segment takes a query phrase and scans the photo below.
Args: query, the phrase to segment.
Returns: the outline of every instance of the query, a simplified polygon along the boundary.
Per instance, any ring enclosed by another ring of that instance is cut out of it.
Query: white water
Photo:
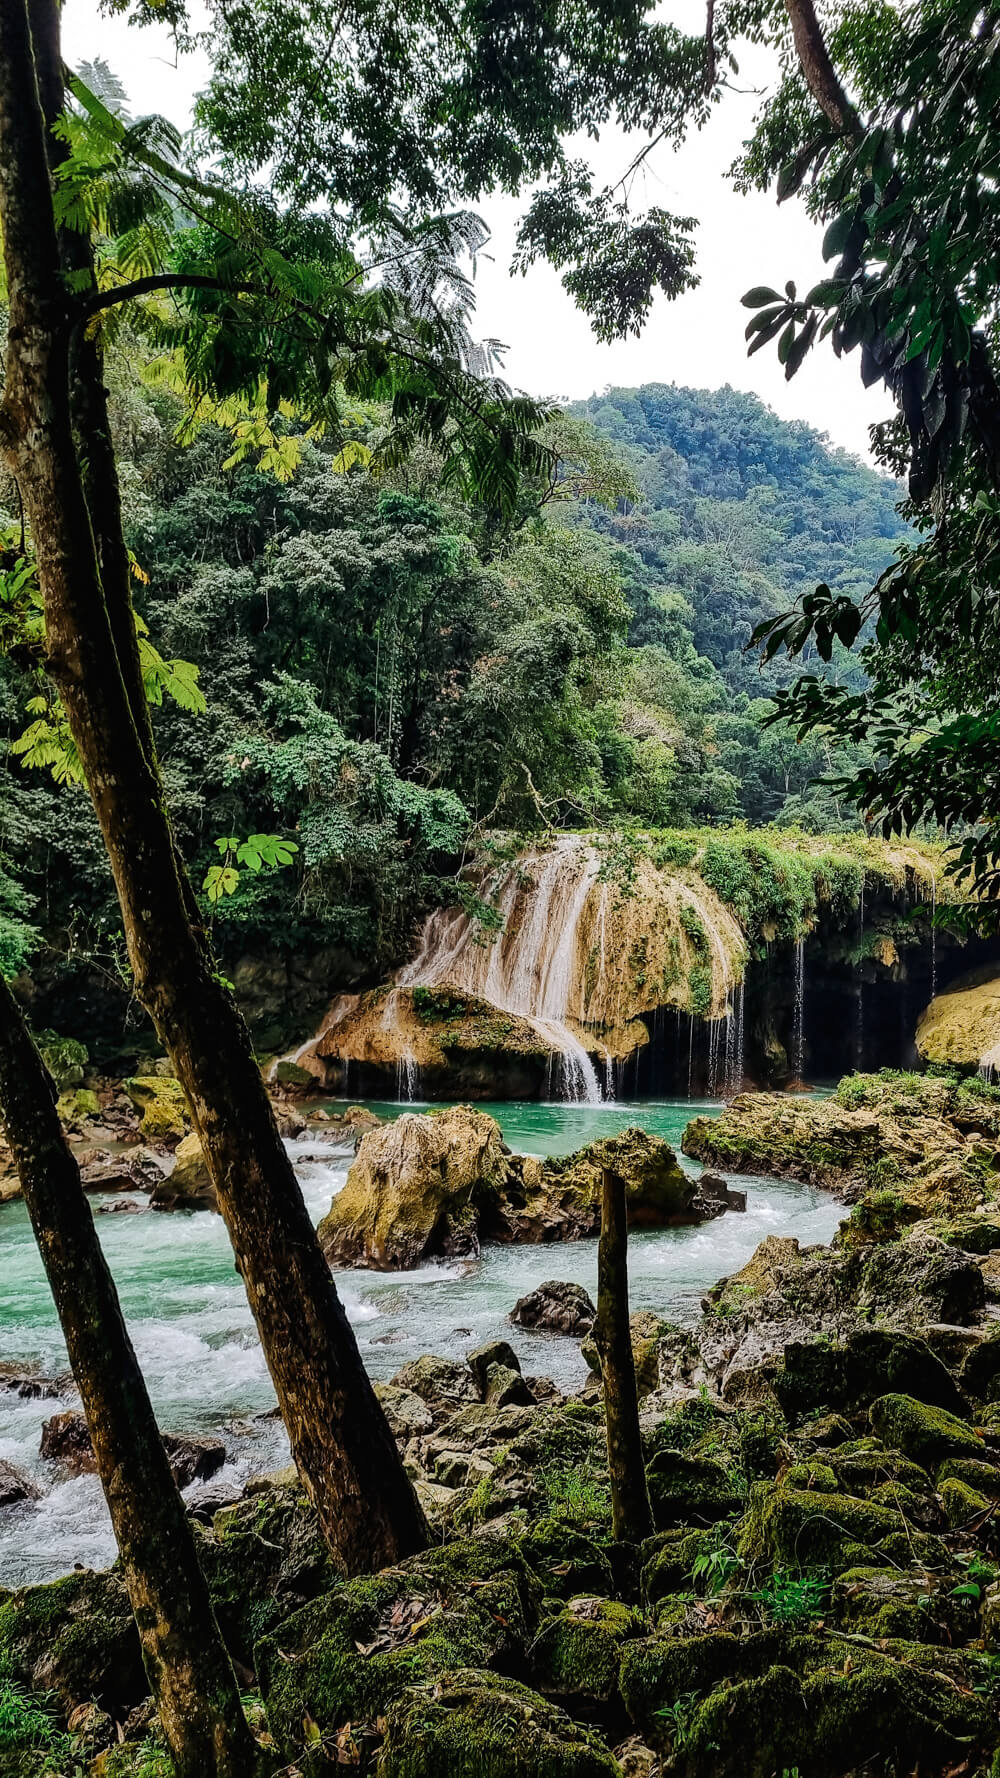
[[[221,1219],[207,1212],[159,1214],[144,1209],[140,1215],[99,1215],[96,1222],[116,1280],[126,1318],[164,1430],[222,1433],[228,1450],[225,1478],[237,1481],[287,1462],[287,1444],[279,1421],[257,1418],[273,1407],[274,1396]],[[477,1262],[427,1266],[408,1274],[343,1273],[337,1282],[372,1377],[387,1379],[406,1361],[428,1350],[460,1357],[488,1339],[506,1336],[516,1346],[526,1372],[546,1374],[568,1389],[583,1381],[583,1364],[575,1341],[513,1328],[505,1318],[517,1298],[547,1278],[572,1279],[595,1291],[596,1241],[556,1245],[488,1248]],[[629,1242],[632,1305],[691,1323],[707,1286],[743,1264],[764,1235],[796,1234],[804,1244],[829,1240],[842,1212],[829,1197],[796,1184],[741,1178],[750,1202],[746,1215],[730,1214],[701,1227],[636,1233]],[[42,1422],[75,1401],[69,1390],[60,1400],[26,1401],[0,1389],[0,1456],[33,1474],[45,1492],[40,1502],[0,1513],[0,1587],[52,1578],[79,1563],[99,1567],[114,1559],[114,1543],[96,1478],[64,1480],[37,1456]],[[65,1352],[23,1205],[0,1206],[0,1359],[50,1377],[65,1371]],[[537,1105],[491,1106],[512,1146],[520,1152],[562,1153],[635,1122],[677,1144],[692,1112],[720,1108],[671,1101],[628,1106]],[[288,1144],[311,1212],[317,1220],[345,1180],[351,1153],[314,1140]]]
[[[470,919],[460,910],[436,910],[425,923],[417,957],[398,974],[400,987],[453,985],[529,1022],[551,1049],[549,1097],[596,1105],[605,1097],[594,1061],[569,1025],[571,995],[577,976],[578,925],[600,865],[596,857],[587,860],[582,870],[580,841],[563,835],[530,862],[534,883],[523,918],[516,919],[522,888],[517,871],[510,872],[497,900],[504,929],[486,943]]]

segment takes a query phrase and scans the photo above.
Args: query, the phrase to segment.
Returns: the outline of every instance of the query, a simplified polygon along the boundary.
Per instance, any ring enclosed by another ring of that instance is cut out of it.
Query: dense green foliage
[[[207,425],[186,448],[173,442],[180,406],[167,392],[146,392],[117,360],[112,381],[125,478],[129,539],[145,580],[135,591],[160,656],[196,666],[207,709],[165,699],[153,714],[175,828],[199,883],[219,865],[220,837],[282,834],[299,848],[285,870],[248,872],[211,909],[223,958],[278,945],[304,954],[330,945],[382,968],[405,952],[418,910],[457,861],[473,827],[675,825],[741,818],[842,825],[827,793],[809,786],[824,757],[760,728],[763,691],[741,651],[757,614],[780,606],[826,547],[837,548],[845,586],[883,561],[896,529],[892,487],[802,427],[783,424],[751,397],[659,387],[613,392],[586,405],[598,439],[577,419],[553,434],[564,457],[556,501],[525,483],[518,511],[505,520],[441,487],[441,458],[424,449],[391,474],[334,473],[330,448],[302,439],[300,466],[288,482],[230,460],[227,433]],[[2,780],[4,967],[23,961],[37,925],[62,959],[118,977],[120,944],[110,885],[86,796],[10,759]],[[16,648],[2,669],[6,730],[16,740],[34,681]]]

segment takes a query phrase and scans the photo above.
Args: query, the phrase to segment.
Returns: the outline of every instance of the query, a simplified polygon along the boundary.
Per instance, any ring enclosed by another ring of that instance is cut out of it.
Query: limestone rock
[[[395,1384],[375,1383],[374,1388],[391,1430],[396,1438],[404,1441],[430,1431],[434,1424],[434,1417],[426,1402],[415,1392]]]
[[[498,1239],[539,1242],[588,1237],[600,1232],[602,1173],[608,1168],[625,1179],[629,1224],[634,1227],[663,1227],[700,1222],[716,1212],[698,1202],[697,1182],[683,1172],[669,1143],[638,1128],[628,1128],[619,1134],[593,1142],[564,1158],[551,1158],[542,1163],[529,1158],[520,1162],[510,1181],[495,1234]]]
[[[510,1314],[510,1321],[519,1326],[564,1334],[579,1338],[590,1332],[596,1317],[596,1306],[583,1286],[567,1281],[549,1280],[518,1300]]]
[[[510,1162],[495,1120],[465,1105],[434,1115],[405,1114],[395,1122],[363,1135],[355,1162],[318,1231],[325,1252],[333,1265],[362,1265],[382,1269],[407,1269],[428,1258],[478,1252],[478,1210],[489,1199],[497,1200],[507,1180]]]
[[[1000,980],[993,965],[967,974],[951,984],[946,992],[935,997],[922,1014],[917,1025],[916,1042],[918,1053],[925,1062],[973,1071],[986,1067],[994,1067],[1000,1059]]]
[[[467,1364],[441,1357],[425,1355],[404,1365],[391,1380],[393,1386],[412,1393],[423,1400],[436,1418],[453,1412],[464,1403],[479,1402],[479,1394],[474,1377]]]
[[[155,1209],[192,1208],[217,1209],[215,1189],[205,1161],[199,1137],[193,1130],[178,1145],[175,1151],[173,1167],[166,1177],[162,1177],[153,1190],[152,1203]]]
[[[682,1143],[684,1153],[730,1172],[772,1174],[832,1189],[852,1200],[876,1190],[884,1212],[891,1209],[898,1225],[929,1215],[976,1210],[990,1191],[1000,1133],[1000,1104],[978,1079],[962,1080],[887,1072],[881,1075],[849,1075],[829,1098],[813,1099],[776,1094],[739,1095],[719,1118],[695,1118],[686,1128]]]

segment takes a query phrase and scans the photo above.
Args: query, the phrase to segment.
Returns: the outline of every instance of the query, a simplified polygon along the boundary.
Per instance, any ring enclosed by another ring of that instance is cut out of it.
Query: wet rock
[[[45,1459],[61,1463],[72,1475],[96,1472],[96,1462],[84,1414],[74,1410],[68,1410],[47,1420],[43,1425],[40,1446],[40,1455]]]
[[[32,1372],[26,1373],[13,1364],[6,1361],[0,1361],[0,1390],[15,1393],[23,1399],[57,1399],[61,1392],[59,1385],[56,1381],[38,1375]]]
[[[596,1315],[596,1307],[586,1290],[578,1284],[552,1279],[544,1283],[518,1300],[510,1314],[510,1319],[515,1325],[570,1335],[578,1339],[591,1331]]]
[[[120,1198],[106,1204],[98,1205],[98,1214],[142,1214],[147,1210],[148,1206],[133,1199]]]
[[[58,1462],[72,1474],[95,1473],[97,1465],[85,1417],[80,1411],[69,1410],[46,1421],[42,1429],[40,1455],[45,1459]],[[208,1481],[225,1463],[225,1448],[221,1441],[206,1437],[163,1433],[162,1439],[177,1485],[182,1488],[197,1480]]]
[[[498,1200],[509,1174],[509,1159],[496,1121],[468,1106],[458,1106],[433,1116],[409,1114],[364,1136],[346,1182],[317,1230],[330,1264],[341,1266],[363,1265],[381,1269],[407,1269],[427,1258],[478,1252],[479,1209],[488,1198]]]
[[[830,1188],[853,1200],[876,1187],[886,1211],[892,1206],[898,1223],[920,1216],[973,1210],[983,1198],[983,1178],[992,1172],[1000,1131],[1000,1105],[990,1100],[978,1082],[888,1073],[848,1076],[831,1097],[819,1100],[776,1094],[745,1094],[737,1097],[719,1118],[694,1118],[683,1135],[684,1153],[727,1172],[772,1174]]]
[[[629,1224],[634,1227],[665,1227],[697,1223],[717,1214],[722,1207],[699,1198],[697,1183],[681,1169],[673,1149],[663,1139],[630,1127],[616,1135],[596,1141],[565,1158],[522,1158],[514,1164],[495,1228],[483,1228],[494,1239],[536,1243],[593,1236],[600,1231],[602,1174],[609,1169],[625,1180]]]
[[[498,1366],[510,1371],[520,1374],[520,1362],[512,1346],[507,1341],[500,1340],[490,1342],[468,1354],[466,1361],[478,1384],[481,1392],[485,1395],[487,1376],[491,1367]]]
[[[6,1460],[0,1459],[0,1510],[7,1507],[40,1498],[40,1491],[30,1476]]]

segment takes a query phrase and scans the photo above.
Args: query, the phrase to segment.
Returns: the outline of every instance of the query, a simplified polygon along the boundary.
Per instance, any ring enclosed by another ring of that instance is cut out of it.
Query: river
[[[229,1457],[222,1479],[237,1481],[288,1461],[283,1428],[267,1415],[274,1397],[221,1219],[208,1212],[159,1214],[144,1209],[142,1214],[101,1214],[96,1218],[133,1340],[164,1430],[223,1433]],[[517,1298],[546,1278],[576,1280],[593,1292],[596,1280],[596,1240],[554,1246],[488,1247],[478,1261],[426,1266],[409,1274],[344,1273],[337,1280],[371,1375],[386,1380],[408,1359],[428,1351],[459,1356],[497,1335],[512,1339],[526,1372],[542,1373],[569,1388],[586,1375],[576,1342],[559,1336],[532,1334],[511,1328],[505,1317]],[[736,1181],[749,1195],[746,1215],[730,1213],[702,1227],[640,1232],[630,1242],[631,1304],[679,1321],[693,1320],[706,1287],[742,1264],[766,1234],[796,1235],[803,1244],[829,1241],[843,1211],[833,1199],[801,1185],[753,1178]],[[0,1512],[0,1587],[51,1579],[79,1564],[100,1568],[114,1559],[115,1546],[96,1477],[59,1480],[37,1454],[43,1420],[76,1402],[70,1389],[61,1399],[31,1400],[0,1390],[0,1456],[32,1474],[44,1492],[39,1502]],[[65,1371],[66,1354],[24,1208],[16,1202],[0,1207],[0,1359],[50,1377]],[[633,1123],[679,1146],[682,1130],[692,1116],[721,1109],[716,1103],[669,1101],[630,1105],[490,1104],[513,1150],[535,1154],[562,1154]],[[318,1221],[346,1177],[352,1150],[302,1138],[288,1144],[313,1218]],[[416,1107],[375,1106],[389,1116]]]

